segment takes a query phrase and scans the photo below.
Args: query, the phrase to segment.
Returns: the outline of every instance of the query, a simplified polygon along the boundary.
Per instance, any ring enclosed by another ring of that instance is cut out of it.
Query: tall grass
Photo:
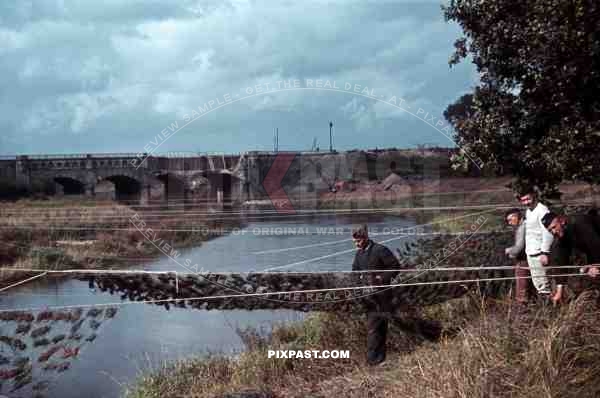
[[[188,396],[215,397],[238,391],[267,391],[277,397],[421,397],[425,398],[518,397],[600,397],[600,326],[597,294],[586,292],[573,302],[558,309],[547,307],[532,308],[527,312],[516,312],[510,303],[471,296],[428,309],[421,315],[440,320],[445,331],[439,341],[431,342],[416,334],[409,334],[392,326],[388,346],[388,359],[384,365],[372,368],[364,365],[366,330],[363,318],[331,314],[313,314],[303,323],[276,327],[268,339],[247,331],[242,331],[248,349],[236,359],[215,356],[165,365],[160,370],[144,374],[126,393],[126,398]],[[267,359],[267,349],[350,349],[351,360]]]
[[[598,321],[598,304],[596,296],[588,293],[561,309],[542,308],[525,315],[517,315],[501,305],[483,306],[479,318],[472,324],[462,329],[456,338],[443,340],[439,345],[423,348],[414,355],[400,357],[393,370],[378,376],[385,380],[390,374],[403,375],[385,386],[385,392],[399,396],[437,397],[600,397],[600,325]]]
[[[137,260],[144,261],[162,253],[159,248],[149,242],[140,231],[134,228],[130,220],[136,212],[140,220],[145,221],[145,228],[151,228],[161,240],[177,248],[199,245],[211,237],[201,231],[205,229],[225,229],[240,225],[236,219],[220,221],[207,220],[201,212],[172,214],[159,213],[160,209],[142,210],[134,210],[127,206],[113,202],[95,202],[87,200],[70,200],[58,199],[45,202],[28,200],[6,203],[0,210],[0,267],[13,266],[23,268],[56,269],[78,267],[102,268],[120,266]],[[15,274],[11,272],[0,275],[0,280],[5,282]],[[157,214],[168,215],[163,217],[156,217]],[[178,229],[184,231],[172,231]]]
[[[184,360],[163,366],[161,370],[143,374],[135,385],[126,392],[126,398],[186,396],[184,395],[209,396],[245,390],[262,391],[266,389],[283,391],[293,385],[304,391],[309,391],[314,382],[324,377],[332,377],[360,367],[365,357],[366,326],[363,317],[350,317],[340,314],[313,313],[302,322],[276,326],[267,337],[253,329],[237,330],[247,349],[236,358],[213,356],[200,358],[193,360]],[[268,358],[268,350],[337,350],[350,350],[350,359],[286,359]],[[408,338],[395,331],[392,335],[388,343],[391,350],[400,351],[414,349],[418,341],[418,337]]]

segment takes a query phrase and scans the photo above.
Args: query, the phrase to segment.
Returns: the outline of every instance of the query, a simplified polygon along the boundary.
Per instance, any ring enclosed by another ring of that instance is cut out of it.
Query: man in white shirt
[[[549,256],[554,237],[545,227],[542,222],[543,216],[549,212],[549,209],[543,204],[538,201],[537,195],[533,188],[529,188],[519,193],[519,199],[522,204],[527,207],[525,218],[525,251],[533,284],[539,294],[549,297],[551,290],[550,284],[544,268],[549,262]]]

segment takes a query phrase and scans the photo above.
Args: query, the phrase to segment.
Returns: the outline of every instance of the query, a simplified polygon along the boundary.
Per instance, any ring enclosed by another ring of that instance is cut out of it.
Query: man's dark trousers
[[[369,364],[376,364],[385,360],[386,356],[386,344],[388,327],[391,316],[391,288],[377,288],[378,292],[375,293],[368,298],[367,327],[367,360]],[[381,284],[381,282],[372,284]]]
[[[381,315],[381,313],[375,312],[367,313],[367,362],[375,364],[385,360],[386,354],[386,342],[388,325],[388,321],[387,317]]]

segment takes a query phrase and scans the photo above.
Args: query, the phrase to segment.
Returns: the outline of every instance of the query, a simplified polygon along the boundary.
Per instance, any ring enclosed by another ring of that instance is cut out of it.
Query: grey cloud
[[[105,0],[101,2],[94,2],[82,0],[19,0],[17,1],[5,1],[0,3],[0,24],[15,28],[19,28],[29,24],[50,20],[58,21],[75,20],[84,23],[117,23],[187,17],[198,15],[193,11],[195,2],[187,1],[170,2],[158,0]]]
[[[395,95],[439,113],[473,83],[473,67],[462,65],[451,72],[446,63],[459,28],[444,23],[437,1],[299,3],[224,2],[183,1],[179,2],[114,0],[99,3],[59,0],[15,3],[2,2],[0,11],[0,49],[0,86],[0,112],[4,134],[0,152],[85,151],[138,151],[162,128],[205,102],[228,93],[242,94],[245,87],[285,79],[328,79],[368,85],[387,97]],[[323,135],[329,118],[336,119],[337,143],[347,148],[362,146],[401,146],[437,134],[439,143],[449,143],[438,132],[388,105],[342,92],[276,92],[227,106],[195,122],[165,144],[164,151],[196,146],[205,150],[270,149],[272,128],[279,125],[289,149],[309,147],[313,136]]]

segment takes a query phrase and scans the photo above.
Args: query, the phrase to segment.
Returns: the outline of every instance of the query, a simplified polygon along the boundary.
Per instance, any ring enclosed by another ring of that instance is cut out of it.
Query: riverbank
[[[597,296],[589,291],[564,308],[532,307],[529,312],[518,314],[507,295],[494,299],[477,292],[461,298],[407,313],[401,323],[390,326],[387,362],[373,369],[365,365],[366,320],[361,316],[331,313],[313,313],[303,322],[276,326],[271,334],[265,336],[254,330],[238,330],[247,348],[235,358],[216,355],[178,361],[146,369],[124,394],[125,398],[160,397],[276,397],[280,398],[325,397],[405,396],[431,398],[437,397],[504,396],[536,397],[542,395],[566,397],[595,397],[600,391],[600,361],[598,355],[600,344],[594,336],[600,331],[596,316],[600,308]],[[474,224],[482,231],[504,229],[500,212],[483,219],[475,215],[448,222],[449,215],[445,214],[433,219],[434,231],[457,233],[471,230]],[[350,359],[282,359],[268,358],[268,350],[350,350]],[[490,264],[499,259],[490,248],[469,245],[462,249],[473,262],[461,265],[478,266],[477,260],[485,257]]]
[[[253,331],[240,331],[248,348],[235,359],[215,356],[168,364],[143,374],[125,393],[125,398],[192,397],[329,397],[404,396],[429,398],[438,397],[510,396],[529,397],[549,396],[572,397],[594,397],[600,395],[600,341],[595,337],[600,331],[600,325],[597,321],[598,299],[596,295],[588,293],[561,309],[546,307],[532,308],[529,313],[516,313],[509,300],[493,300],[474,295],[428,308],[410,323],[417,326],[411,331],[404,327],[390,326],[387,362],[375,368],[365,365],[366,322],[362,317],[349,317],[332,314],[313,314],[305,322],[276,327],[271,335],[264,337]],[[350,359],[268,359],[267,350],[307,350],[341,349],[350,351]]]
[[[145,263],[165,254],[164,248],[180,249],[198,246],[215,236],[205,232],[214,230],[223,231],[240,226],[239,216],[220,219],[211,218],[204,207],[198,210],[188,209],[184,212],[178,208],[163,208],[156,206],[134,208],[113,202],[99,202],[87,200],[22,200],[15,202],[4,202],[0,214],[0,265],[7,268],[22,269],[57,270],[72,268],[109,269]],[[7,270],[0,274],[0,286],[26,278],[29,274]],[[153,232],[150,240],[148,232],[149,228]]]

